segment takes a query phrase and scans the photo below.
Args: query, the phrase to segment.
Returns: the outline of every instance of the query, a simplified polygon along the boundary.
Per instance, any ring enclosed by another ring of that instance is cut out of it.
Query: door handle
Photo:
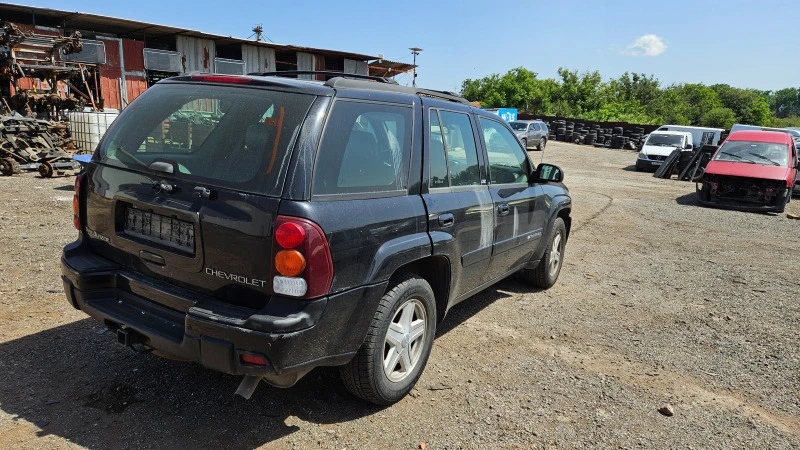
[[[438,216],[438,223],[440,227],[445,228],[450,227],[454,225],[454,215],[451,213],[445,213],[447,214],[442,214]]]
[[[509,214],[509,206],[510,205],[503,203],[497,206],[498,214],[500,216],[504,216],[508,214]]]

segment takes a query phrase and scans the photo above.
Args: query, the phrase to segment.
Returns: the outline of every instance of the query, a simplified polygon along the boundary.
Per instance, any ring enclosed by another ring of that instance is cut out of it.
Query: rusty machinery
[[[97,105],[87,80],[97,75],[82,65],[73,66],[57,65],[56,56],[80,52],[82,48],[80,31],[67,36],[47,36],[23,32],[15,23],[0,21],[0,105],[9,114],[0,117],[0,175],[9,176],[21,170],[38,170],[43,177],[50,177],[64,169],[71,169],[75,166],[70,154],[76,148],[69,137],[69,127],[63,120],[62,110],[81,110],[88,102],[97,110]],[[20,83],[21,78],[35,78],[44,82],[40,89],[23,89]],[[69,86],[72,93],[62,96],[58,90],[59,81]],[[75,86],[84,85],[85,93]]]

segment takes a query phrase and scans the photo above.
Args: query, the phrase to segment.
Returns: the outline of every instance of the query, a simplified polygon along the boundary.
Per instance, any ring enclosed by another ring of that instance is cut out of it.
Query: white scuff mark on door
[[[488,247],[492,245],[493,237],[493,219],[494,215],[493,210],[493,202],[488,189],[476,191],[475,190],[479,205],[481,221],[480,222],[481,227],[480,242],[480,248]]]
[[[512,237],[518,236],[519,232],[519,219],[518,208],[515,206],[513,209],[513,230]]]

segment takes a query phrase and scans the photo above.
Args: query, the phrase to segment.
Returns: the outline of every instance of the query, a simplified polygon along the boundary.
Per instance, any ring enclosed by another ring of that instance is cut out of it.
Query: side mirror
[[[693,149],[693,145],[691,143],[687,143],[684,148],[687,149]]]
[[[552,182],[559,183],[563,181],[564,176],[563,171],[560,167],[551,164],[541,163],[536,169],[533,174],[532,178],[534,182]]]

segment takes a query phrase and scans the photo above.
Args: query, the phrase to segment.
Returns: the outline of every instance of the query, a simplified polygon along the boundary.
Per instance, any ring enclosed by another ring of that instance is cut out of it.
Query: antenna
[[[255,38],[256,42],[261,42],[262,38],[263,28],[261,24],[257,24],[251,31],[255,34]]]

